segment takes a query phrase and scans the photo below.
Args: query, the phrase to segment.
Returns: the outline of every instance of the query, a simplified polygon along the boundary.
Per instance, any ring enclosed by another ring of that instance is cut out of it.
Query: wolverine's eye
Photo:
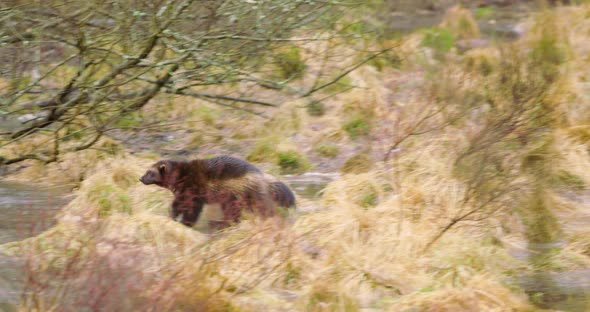
[[[165,164],[161,164],[159,167],[159,169],[158,169],[160,174],[162,175],[164,174],[166,169],[166,165]]]

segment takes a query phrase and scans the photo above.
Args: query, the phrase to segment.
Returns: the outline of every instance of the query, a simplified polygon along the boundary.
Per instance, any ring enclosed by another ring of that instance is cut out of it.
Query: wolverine
[[[174,195],[174,199],[170,212],[171,219],[177,220],[180,216],[180,223],[191,227],[197,222],[205,204],[219,204],[224,218],[217,227],[224,227],[239,221],[242,211],[246,210],[262,216],[271,216],[275,214],[277,206],[288,208],[295,206],[295,196],[286,184],[269,175],[265,174],[252,164],[244,160],[229,156],[219,156],[211,158],[186,161],[178,160],[161,160],[152,165],[140,179],[143,184],[148,185],[154,184],[170,190]]]

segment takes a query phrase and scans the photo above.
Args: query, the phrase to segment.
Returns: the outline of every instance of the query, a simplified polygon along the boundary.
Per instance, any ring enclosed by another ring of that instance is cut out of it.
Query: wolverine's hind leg
[[[209,223],[210,228],[215,229],[222,229],[236,223],[240,220],[242,207],[240,199],[235,196],[228,196],[221,202],[220,206],[222,214],[222,220],[210,220]]]
[[[254,190],[247,193],[245,197],[246,209],[250,211],[259,216],[266,217],[270,217],[274,216],[276,211],[274,202],[269,194],[265,192],[261,191],[254,191]]]

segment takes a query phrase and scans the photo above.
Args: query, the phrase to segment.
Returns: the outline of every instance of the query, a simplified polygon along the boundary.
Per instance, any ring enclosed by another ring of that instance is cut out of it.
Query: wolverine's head
[[[172,182],[171,178],[173,178],[172,174],[174,167],[174,162],[166,160],[162,160],[157,162],[149,168],[143,176],[139,179],[143,184],[148,185],[154,184],[160,186],[165,187],[169,187]]]

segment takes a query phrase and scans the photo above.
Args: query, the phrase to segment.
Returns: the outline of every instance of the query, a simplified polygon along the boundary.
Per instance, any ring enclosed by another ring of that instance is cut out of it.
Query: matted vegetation
[[[74,310],[83,303],[111,310],[150,309],[161,311],[472,311],[536,311],[526,294],[510,281],[520,273],[537,269],[557,270],[590,266],[590,244],[587,230],[562,224],[586,214],[575,197],[590,185],[590,131],[586,128],[590,111],[586,78],[590,4],[539,12],[526,22],[529,31],[516,42],[500,43],[462,53],[457,52],[455,38],[473,38],[480,35],[468,10],[452,9],[448,16],[461,16],[457,25],[446,21],[440,27],[375,44],[395,47],[395,57],[403,56],[395,66],[364,66],[346,76],[346,85],[326,93],[318,114],[316,101],[289,98],[280,110],[266,110],[258,118],[243,110],[229,110],[197,100],[176,101],[164,98],[147,104],[139,114],[149,122],[169,119],[172,125],[138,131],[140,135],[167,135],[173,138],[160,141],[164,150],[187,151],[202,156],[221,153],[240,155],[273,173],[300,173],[315,167],[344,173],[326,187],[319,201],[299,199],[298,209],[287,217],[263,220],[248,214],[244,221],[221,232],[209,233],[205,221],[217,212],[210,206],[195,230],[187,228],[166,217],[171,195],[166,191],[141,185],[137,179],[154,159],[163,157],[140,148],[132,153],[120,142],[103,138],[94,149],[78,154],[67,154],[47,166],[31,160],[13,179],[75,184],[77,197],[60,212],[57,225],[40,236],[1,246],[2,251],[24,257],[28,281],[21,305],[22,310]],[[310,73],[337,65],[308,57],[331,43],[322,42],[286,48],[274,57],[281,77],[321,85],[321,79],[309,82]],[[552,241],[562,237],[569,243],[531,264],[510,257],[509,246]],[[1,149],[10,158],[18,145]],[[340,51],[361,58],[353,49]],[[278,99],[259,88],[261,96]],[[136,120],[122,120],[131,128]]]

